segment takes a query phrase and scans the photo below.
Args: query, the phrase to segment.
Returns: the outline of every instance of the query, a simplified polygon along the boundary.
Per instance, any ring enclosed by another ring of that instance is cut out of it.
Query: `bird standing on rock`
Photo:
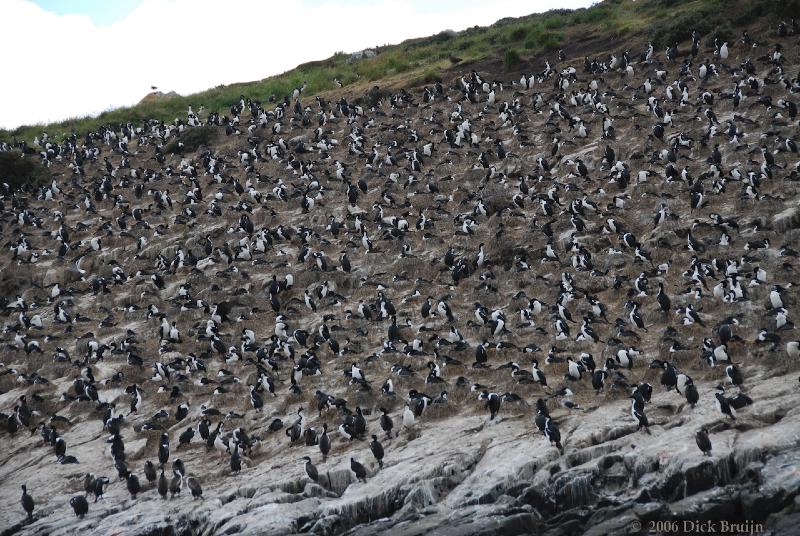
[[[377,435],[372,435],[372,441],[370,444],[370,449],[372,453],[378,462],[380,468],[383,468],[384,451],[383,447],[379,441]]]
[[[140,484],[137,476],[129,470],[126,478],[127,482],[126,485],[129,492],[132,500],[136,500],[136,496],[140,491]]]
[[[386,438],[389,439],[391,438],[391,434],[394,424],[386,409],[384,408],[379,408],[382,413],[380,420],[381,429],[386,433]],[[413,422],[413,412],[411,416]],[[405,416],[404,419],[405,422]]]
[[[164,469],[162,466],[160,475],[158,480],[157,487],[158,492],[162,499],[166,499],[167,494],[169,490],[169,484],[167,479],[164,473]]]
[[[365,467],[360,463],[351,457],[350,460],[350,465],[351,469],[355,474],[357,479],[362,481],[366,483],[366,475],[367,475]]]
[[[323,426],[323,431],[319,438],[318,442],[319,448],[323,458],[323,462],[326,460],[327,456],[331,449],[331,442],[329,437],[327,434],[327,425],[326,422]]]
[[[312,462],[310,457],[306,456],[302,459],[305,461],[305,469],[306,473],[311,480],[318,483],[319,474],[316,468]]]
[[[33,521],[34,499],[28,494],[26,484],[21,486],[22,491],[21,504],[27,515],[28,521]]]
[[[712,446],[708,434],[707,429],[704,427],[697,431],[696,436],[696,442],[698,447],[704,455],[710,456],[711,454]]]
[[[202,499],[202,493],[203,493],[201,485],[197,478],[191,476],[187,478],[187,486],[191,491],[193,499],[199,498]]]
[[[644,408],[644,400],[641,393],[636,389],[630,397],[632,399],[631,406],[631,413],[638,425],[637,430],[641,430],[643,427],[647,434],[650,434],[649,427],[649,423]]]
[[[544,434],[549,441],[556,446],[561,454],[563,454],[563,447],[561,443],[561,436],[560,432],[558,428],[551,418],[548,415],[545,419]]]
[[[79,495],[71,498],[70,500],[70,504],[72,507],[76,516],[82,520],[87,513],[89,508],[88,502],[83,495]]]

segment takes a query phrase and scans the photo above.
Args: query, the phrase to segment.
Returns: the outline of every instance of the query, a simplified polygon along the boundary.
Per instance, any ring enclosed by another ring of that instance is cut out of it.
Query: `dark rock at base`
[[[522,491],[517,500],[518,503],[530,505],[538,511],[541,515],[545,516],[550,514],[554,511],[556,506],[554,501],[534,486],[529,486]]]
[[[673,513],[673,520],[689,520],[693,521],[706,520],[736,519],[740,510],[739,496],[740,492],[736,486],[726,486],[705,491],[671,504],[670,509]]]
[[[787,514],[783,513],[771,515],[764,523],[764,536],[788,536],[797,534],[798,526],[800,526],[800,512],[796,512]]]
[[[714,463],[710,460],[706,460],[696,465],[688,468],[684,472],[686,492],[687,495],[692,495],[698,492],[709,489],[715,484],[716,478],[716,473]]]
[[[790,504],[800,492],[800,473],[797,469],[800,465],[800,451],[795,450],[780,454],[766,461],[761,472],[761,480],[766,483],[760,487],[759,492],[765,496],[773,498],[773,503],[771,511],[779,510]]]
[[[642,521],[643,525],[648,521],[661,519],[669,515],[669,509],[666,504],[655,502],[642,504],[638,503],[632,506],[633,513]]]
[[[628,511],[614,516],[599,524],[590,524],[585,533],[585,536],[598,536],[614,534],[639,534],[638,527],[645,526],[634,513]]]

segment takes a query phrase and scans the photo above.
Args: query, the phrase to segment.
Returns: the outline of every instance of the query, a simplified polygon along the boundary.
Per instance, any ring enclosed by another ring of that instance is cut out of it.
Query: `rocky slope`
[[[758,25],[750,32],[758,44],[728,43],[728,58],[703,37],[693,58],[690,43],[682,43],[674,60],[657,50],[649,60],[632,48],[626,70],[621,46],[588,50],[590,67],[581,58],[537,59],[531,87],[494,66],[444,79],[442,85],[326,103],[299,92],[284,103],[232,102],[231,117],[188,118],[174,125],[132,124],[36,147],[52,174],[52,184],[3,195],[5,323],[0,430],[0,522],[4,534],[458,534],[611,534],[663,530],[655,521],[757,523],[776,534],[792,534],[798,518],[800,435],[797,334],[791,324],[796,309],[798,156],[787,141],[796,133],[797,39],[793,29]],[[184,465],[181,493],[164,500],[142,472],[146,460],[157,464],[162,432],[169,435],[168,477],[179,458]],[[85,474],[110,478],[104,494],[81,520],[73,514],[69,499],[83,495]],[[198,425],[208,407],[212,433],[219,422],[230,449],[208,448],[198,435],[179,448],[179,435]],[[286,437],[302,406],[312,442],[327,424],[333,448],[323,461],[319,447]],[[603,389],[594,388],[589,363],[576,381],[567,379],[568,361],[585,353],[610,370]],[[143,488],[133,500],[108,448],[115,425],[123,442],[125,463]],[[655,360],[669,361],[695,387],[699,400],[691,405],[688,387],[667,389]],[[536,401],[541,398],[561,433],[562,453],[535,426]],[[731,419],[716,407],[717,385],[753,400]],[[644,406],[650,429],[640,428],[631,413],[631,392],[648,382],[654,390]],[[60,463],[41,426],[53,427],[78,463]],[[351,442],[337,428],[352,423],[357,407],[363,409],[367,432]],[[504,398],[494,420],[478,396],[483,388]],[[713,446],[710,457],[699,452],[694,435],[705,426]],[[544,387],[508,365],[530,372],[534,357],[548,380]],[[19,504],[23,483],[36,502],[30,522]],[[271,384],[276,394],[258,390],[264,408],[253,409],[249,386]],[[395,423],[390,438],[381,431],[379,407],[387,408]],[[386,449],[380,469],[369,448],[373,432]],[[453,313],[422,314],[427,295]],[[411,428],[401,424],[408,401],[420,413]],[[181,340],[161,333],[161,315],[180,330]],[[316,483],[307,477],[302,457],[310,456],[320,474]],[[349,470],[351,456],[367,467],[366,483]],[[243,450],[241,472],[230,467],[237,437]],[[202,485],[203,499],[194,501],[187,486],[190,475]],[[293,286],[273,289],[272,275],[281,283],[291,273]],[[142,389],[136,413],[129,413],[135,387]],[[428,360],[440,366],[439,379],[429,377]],[[662,311],[657,283],[672,302]],[[730,92],[737,86],[744,98],[734,107]],[[189,406],[187,417],[176,420],[179,403]],[[350,378],[356,362],[367,381]],[[718,71],[701,75],[706,57]],[[582,318],[597,337],[581,335]],[[231,318],[213,320],[221,304]],[[733,361],[743,381],[725,372]],[[332,397],[319,411],[319,391]],[[391,327],[390,307],[396,309],[397,333]],[[485,364],[476,348],[487,340]],[[395,395],[380,388],[391,377]],[[431,395],[423,404],[410,390]],[[398,364],[415,372],[396,374]]]

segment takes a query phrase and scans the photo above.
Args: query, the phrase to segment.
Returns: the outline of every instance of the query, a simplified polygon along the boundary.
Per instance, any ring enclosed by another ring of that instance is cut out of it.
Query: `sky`
[[[304,62],[328,58],[338,51],[349,52],[434,34],[446,29],[458,31],[476,25],[486,26],[504,17],[515,17],[551,9],[588,7],[592,0],[375,0],[222,0],[0,0],[0,20],[4,22],[0,38],[0,50],[4,50],[3,75],[0,84],[0,129],[98,114],[104,110],[138,103],[153,87],[186,95],[223,84],[257,80],[286,71]]]

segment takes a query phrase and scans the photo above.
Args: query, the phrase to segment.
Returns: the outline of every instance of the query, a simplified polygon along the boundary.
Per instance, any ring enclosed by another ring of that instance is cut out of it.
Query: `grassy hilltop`
[[[438,79],[443,71],[454,68],[462,71],[471,64],[494,59],[510,70],[529,60],[588,39],[638,42],[651,38],[659,49],[667,44],[688,39],[693,28],[713,41],[714,37],[737,38],[739,32],[733,29],[745,26],[756,17],[767,16],[776,20],[800,15],[800,0],[605,0],[589,8],[571,11],[559,10],[517,18],[505,18],[488,27],[476,26],[460,32],[441,32],[433,36],[407,40],[399,44],[377,47],[375,57],[352,61],[349,53],[340,52],[327,59],[305,63],[287,72],[258,81],[220,86],[195,94],[145,102],[104,112],[97,116],[70,119],[56,123],[24,126],[11,130],[0,129],[0,140],[31,140],[44,130],[57,139],[71,132],[82,133],[99,127],[154,118],[169,122],[184,117],[189,105],[224,114],[241,96],[265,102],[271,94],[279,99],[306,83],[305,96],[321,94],[337,89],[334,77],[344,85],[339,91],[359,95],[375,85],[410,86],[421,85]]]

